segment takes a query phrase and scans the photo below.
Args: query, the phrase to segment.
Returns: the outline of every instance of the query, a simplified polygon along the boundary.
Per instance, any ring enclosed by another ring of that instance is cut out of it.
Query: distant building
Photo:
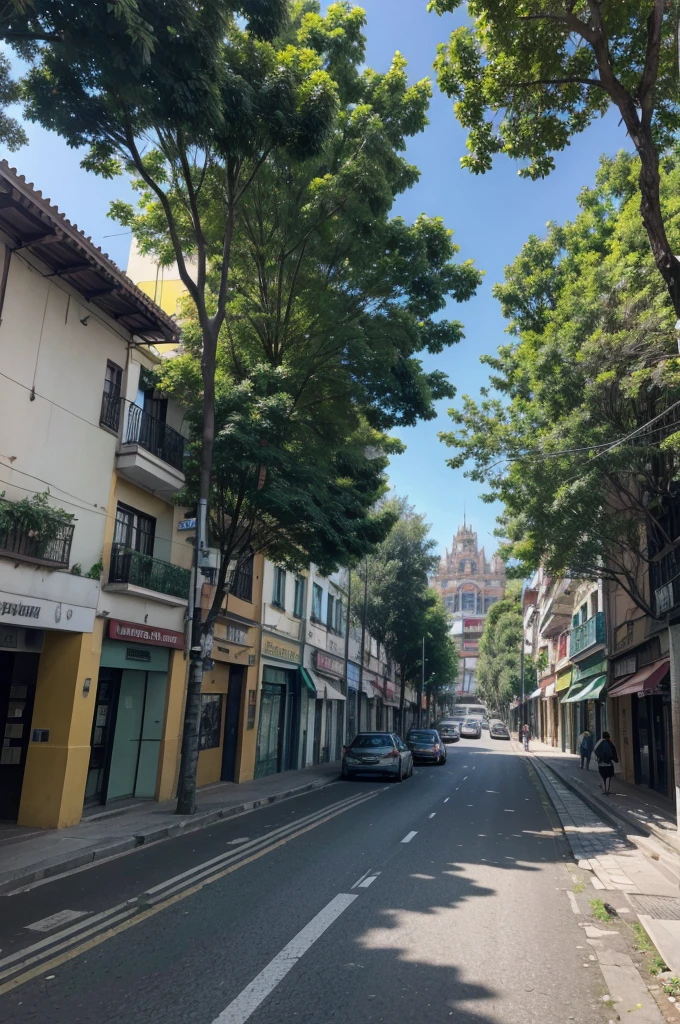
[[[484,548],[479,548],[477,533],[464,522],[453,539],[452,547],[441,561],[438,572],[430,581],[430,585],[441,595],[452,621],[451,631],[461,656],[461,668],[458,684],[458,692],[470,693],[475,691],[478,647],[486,616],[491,606],[504,597],[506,584],[505,565],[496,554],[488,561]]]

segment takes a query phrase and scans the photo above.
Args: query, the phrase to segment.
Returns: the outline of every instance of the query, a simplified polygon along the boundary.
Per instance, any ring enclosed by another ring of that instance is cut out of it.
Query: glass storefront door
[[[260,699],[260,713],[257,743],[257,756],[255,770],[255,777],[259,778],[281,771],[285,723],[285,698],[286,690],[285,685],[263,682]]]

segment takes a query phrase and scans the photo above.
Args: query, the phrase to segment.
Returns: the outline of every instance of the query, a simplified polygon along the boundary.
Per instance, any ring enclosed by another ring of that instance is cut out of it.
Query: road
[[[419,768],[405,783],[351,780],[263,809],[0,898],[0,1018],[5,1024],[49,1020],[51,1024],[246,1024],[328,1024],[336,1021],[435,1024],[565,1024],[570,1020],[599,1024],[611,1018],[601,999],[605,989],[598,965],[592,962],[565,892],[573,886],[566,849],[543,791],[520,754],[485,734],[481,741],[461,741],[450,748],[446,766]]]

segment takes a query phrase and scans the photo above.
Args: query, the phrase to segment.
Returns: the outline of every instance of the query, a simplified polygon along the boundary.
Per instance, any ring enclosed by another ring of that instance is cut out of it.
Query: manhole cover
[[[628,900],[635,911],[640,914],[645,914],[655,919],[670,920],[680,920],[680,898],[628,894]]]

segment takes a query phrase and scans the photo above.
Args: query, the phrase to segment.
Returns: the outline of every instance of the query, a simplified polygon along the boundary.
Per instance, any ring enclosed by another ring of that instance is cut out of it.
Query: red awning
[[[629,695],[641,691],[650,691],[655,689],[663,679],[669,670],[670,660],[666,658],[645,667],[623,681],[612,687],[608,693],[608,697],[619,697]]]

